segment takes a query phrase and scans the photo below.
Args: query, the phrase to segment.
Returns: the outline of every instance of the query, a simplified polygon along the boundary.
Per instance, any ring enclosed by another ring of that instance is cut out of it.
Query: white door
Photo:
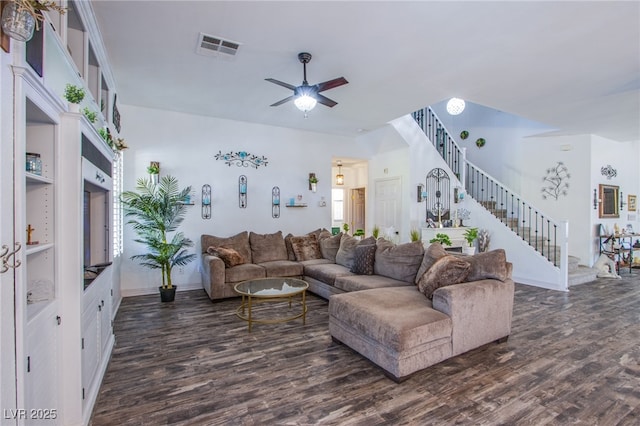
[[[351,190],[352,212],[352,228],[354,232],[358,229],[365,229],[365,210],[366,205],[365,198],[365,188],[357,188]]]
[[[387,228],[393,226],[397,232],[401,229],[401,218],[402,186],[400,177],[394,178],[375,180],[375,213],[373,223],[379,227],[383,234]]]

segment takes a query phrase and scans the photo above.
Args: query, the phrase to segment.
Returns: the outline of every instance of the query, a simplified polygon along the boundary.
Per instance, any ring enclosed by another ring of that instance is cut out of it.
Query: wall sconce
[[[211,186],[207,184],[202,186],[202,208],[201,215],[202,219],[211,219]]]
[[[338,170],[339,168],[338,173],[336,176],[336,185],[344,185],[344,176],[341,171],[342,163],[339,159],[337,162]]]
[[[272,218],[279,218],[280,216],[280,191],[278,186],[274,186],[272,189]]]
[[[619,194],[620,200],[620,209],[622,210],[627,204],[628,203],[624,202],[624,199],[622,191],[621,190]]]
[[[594,189],[593,192],[593,206],[594,210],[596,210],[598,206],[601,201],[597,196],[597,189]]]
[[[309,180],[308,178],[309,184],[309,190],[310,190],[315,193],[317,189],[317,184],[318,180],[315,174],[316,173],[309,173]]]
[[[424,201],[427,195],[427,193],[423,184],[418,184],[417,187],[417,202],[420,203]]]
[[[460,187],[456,187],[455,189],[454,187],[454,203],[459,203],[463,200],[465,195],[465,191]]]
[[[246,208],[247,206],[247,178],[244,174],[239,177],[239,207],[242,208]]]

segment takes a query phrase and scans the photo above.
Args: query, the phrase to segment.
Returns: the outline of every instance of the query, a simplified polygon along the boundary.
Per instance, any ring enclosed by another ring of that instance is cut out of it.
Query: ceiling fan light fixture
[[[465,102],[463,99],[455,98],[451,98],[447,103],[446,107],[447,111],[450,115],[458,115],[462,113],[464,111],[465,107]]]
[[[317,102],[315,98],[307,94],[302,94],[296,98],[294,102],[297,108],[305,113],[311,110],[316,106]]]

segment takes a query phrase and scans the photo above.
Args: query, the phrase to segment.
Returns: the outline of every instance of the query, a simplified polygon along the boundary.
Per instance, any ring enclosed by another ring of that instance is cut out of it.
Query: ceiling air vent
[[[240,46],[239,43],[223,39],[219,37],[200,33],[196,50],[197,54],[209,56],[227,56],[225,57],[235,56]]]

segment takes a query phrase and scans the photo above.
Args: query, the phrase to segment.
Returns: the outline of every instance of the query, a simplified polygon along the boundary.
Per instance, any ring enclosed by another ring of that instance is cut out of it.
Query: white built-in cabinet
[[[113,270],[112,212],[113,208],[112,164],[116,155],[99,134],[98,128],[108,126],[113,136],[119,134],[111,122],[109,107],[113,105],[112,79],[101,62],[105,56],[100,43],[90,40],[84,21],[91,18],[91,6],[82,2],[63,2],[72,7],[72,21],[67,16],[46,14],[47,20],[37,35],[36,49],[11,41],[11,54],[1,53],[0,94],[2,101],[0,127],[3,143],[0,153],[0,230],[1,244],[16,252],[3,258],[10,267],[0,275],[0,305],[2,309],[0,386],[0,400],[3,410],[1,424],[22,425],[54,424],[79,425],[88,423],[115,340],[112,328],[115,277]],[[98,123],[90,123],[82,113],[72,113],[62,96],[66,83],[83,86],[87,94],[82,106],[98,112]],[[99,276],[86,281],[86,267],[101,264]],[[27,166],[27,153],[41,164],[41,169]]]

